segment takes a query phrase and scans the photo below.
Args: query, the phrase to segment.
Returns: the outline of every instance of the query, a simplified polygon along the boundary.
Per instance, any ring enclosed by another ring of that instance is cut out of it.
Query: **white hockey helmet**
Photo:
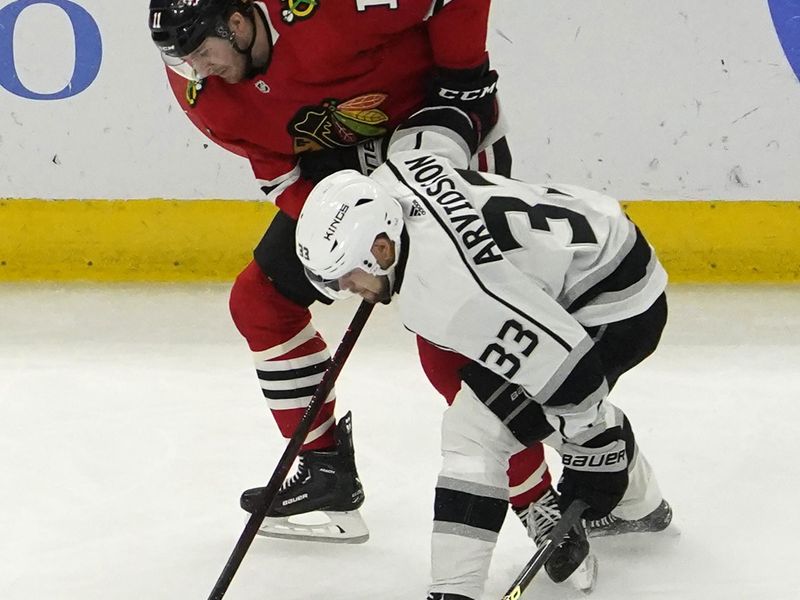
[[[358,267],[371,275],[388,275],[394,264],[383,270],[370,250],[376,237],[384,232],[394,243],[399,254],[400,237],[403,227],[403,215],[401,205],[378,183],[354,170],[343,170],[326,177],[317,184],[309,195],[300,214],[296,230],[296,252],[312,284],[328,297],[336,299],[351,296],[351,292],[339,289],[338,280]]]

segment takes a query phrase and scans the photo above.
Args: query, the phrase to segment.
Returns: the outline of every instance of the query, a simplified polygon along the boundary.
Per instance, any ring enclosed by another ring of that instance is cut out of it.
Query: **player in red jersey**
[[[508,175],[511,161],[502,126],[497,123],[496,73],[490,70],[485,46],[490,0],[270,0],[151,0],[149,24],[153,38],[168,65],[167,75],[182,108],[198,128],[220,145],[247,158],[263,191],[280,209],[254,252],[254,261],[238,276],[231,291],[230,306],[233,319],[252,350],[263,394],[285,439],[292,434],[331,359],[327,346],[311,323],[308,307],[315,301],[331,302],[307,281],[293,247],[296,218],[314,183],[335,170],[355,168],[366,174],[383,162],[384,141],[392,130],[420,106],[448,104],[457,106],[471,116],[482,142],[471,166],[478,169]],[[261,532],[268,535],[329,541],[364,541],[369,535],[357,511],[364,497],[354,464],[349,414],[335,423],[335,392],[330,394],[302,449],[297,475],[286,482]],[[558,514],[540,445],[512,458],[509,470],[513,506],[526,523],[529,517],[548,531]],[[418,341],[424,370],[435,387],[451,402],[460,382],[457,372],[463,358]],[[306,527],[289,521],[289,517],[322,509],[330,520],[328,527]],[[243,493],[242,507],[251,511],[260,488]]]

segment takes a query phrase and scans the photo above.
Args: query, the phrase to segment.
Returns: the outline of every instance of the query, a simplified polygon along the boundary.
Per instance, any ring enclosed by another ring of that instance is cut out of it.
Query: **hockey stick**
[[[259,500],[258,506],[251,515],[211,593],[208,600],[221,600],[225,594],[247,551],[248,550],[291,467],[313,423],[320,411],[342,368],[374,307],[370,302],[362,301],[342,339],[309,404],[289,442]]]
[[[524,592],[558,546],[564,539],[571,528],[577,523],[584,511],[588,508],[588,504],[581,500],[574,500],[563,514],[559,522],[555,525],[542,545],[522,570],[501,600],[519,600]]]

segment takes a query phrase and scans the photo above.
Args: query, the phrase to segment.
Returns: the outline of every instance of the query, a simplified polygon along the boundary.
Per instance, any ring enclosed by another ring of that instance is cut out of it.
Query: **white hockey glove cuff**
[[[562,477],[558,485],[560,506],[564,511],[574,500],[581,499],[590,506],[583,516],[588,519],[599,519],[609,514],[620,501],[624,495],[628,485],[628,465],[635,451],[635,442],[629,422],[616,407],[611,407],[622,416],[618,422],[614,421],[607,428],[602,421],[590,437],[591,430],[582,433],[583,442],[566,441],[560,450],[563,467]]]
[[[326,177],[341,170],[350,169],[358,171],[365,175],[369,175],[384,162],[388,137],[371,139],[354,146],[316,151],[303,153],[299,159],[300,173],[303,178],[316,184]]]

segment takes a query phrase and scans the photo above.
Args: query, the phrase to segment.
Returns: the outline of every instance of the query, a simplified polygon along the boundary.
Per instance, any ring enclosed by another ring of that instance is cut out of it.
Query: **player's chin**
[[[235,67],[228,67],[219,74],[220,78],[228,84],[233,84],[238,83],[244,80],[244,71]]]
[[[390,294],[389,294],[388,286],[382,286],[379,291],[363,290],[359,293],[363,300],[373,304],[381,303],[388,304],[390,301]]]
[[[370,291],[365,290],[361,292],[360,291],[359,295],[363,300],[372,304],[376,304],[383,301],[382,294]]]

